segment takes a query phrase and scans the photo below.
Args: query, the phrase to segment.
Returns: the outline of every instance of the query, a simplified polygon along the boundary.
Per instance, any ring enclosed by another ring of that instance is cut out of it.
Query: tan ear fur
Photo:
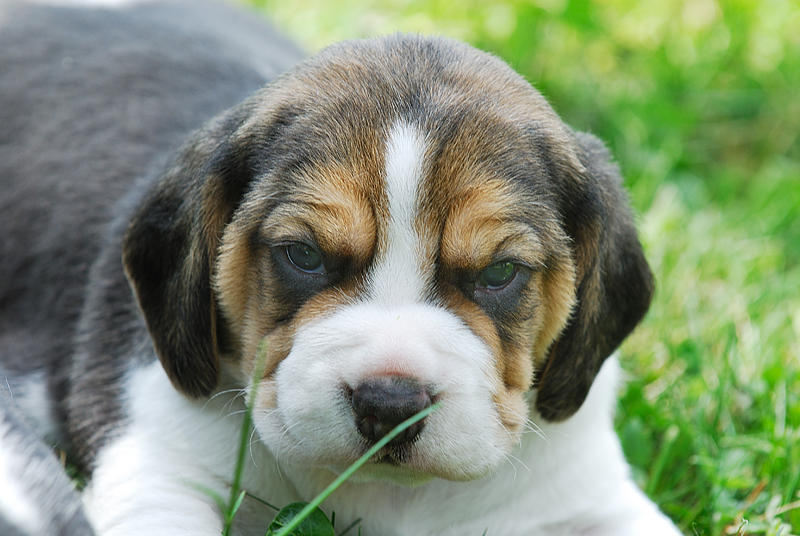
[[[591,135],[575,134],[577,156],[583,165],[581,170],[570,164],[556,164],[551,171],[556,176],[563,227],[572,240],[573,255],[576,266],[576,304],[566,326],[550,347],[544,364],[537,370],[535,384],[537,391],[536,408],[545,419],[555,421],[566,419],[580,408],[603,362],[635,327],[647,311],[654,288],[653,278],[636,233],[617,167],[611,163],[609,154],[601,142]],[[557,161],[559,149],[548,147],[552,158]],[[541,145],[547,146],[546,140],[541,140]]]

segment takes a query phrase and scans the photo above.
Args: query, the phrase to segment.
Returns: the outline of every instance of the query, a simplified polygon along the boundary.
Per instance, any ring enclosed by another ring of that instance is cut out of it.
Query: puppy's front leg
[[[209,401],[192,401],[176,391],[169,382],[159,364],[156,362],[133,373],[127,391],[129,403],[126,419],[118,427],[116,437],[108,439],[98,455],[90,483],[83,495],[87,513],[99,536],[140,534],[155,535],[219,536],[222,526],[222,515],[212,494],[227,499],[235,465],[243,405],[239,396],[219,396]]]
[[[220,489],[217,482],[202,481],[197,474],[183,482],[170,468],[171,463],[164,459],[164,464],[142,463],[136,453],[128,451],[129,457],[107,462],[97,468],[94,479],[84,494],[84,502],[87,514],[98,535],[103,536],[127,536],[135,534],[159,535],[218,536],[222,529],[221,515],[211,496],[200,488]],[[111,448],[105,453],[116,454],[117,448]],[[162,474],[154,473],[153,469],[160,470]]]

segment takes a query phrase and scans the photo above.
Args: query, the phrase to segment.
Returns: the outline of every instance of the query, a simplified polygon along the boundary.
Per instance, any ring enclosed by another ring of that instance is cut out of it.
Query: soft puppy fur
[[[7,385],[3,381],[0,385],[0,534],[7,536],[22,536],[34,534],[43,534],[65,536],[92,536],[93,531],[84,515],[79,497],[61,466],[53,454],[17,412]]]
[[[255,427],[243,483],[253,495],[278,504],[310,499],[395,424],[435,402],[438,410],[390,444],[325,503],[342,527],[360,517],[363,535],[478,534],[678,534],[675,528],[632,483],[611,423],[619,365],[609,357],[647,312],[654,284],[635,231],[617,168],[597,138],[570,130],[531,86],[496,57],[446,39],[402,35],[335,45],[309,59],[254,17],[217,4],[175,2],[92,9],[11,4],[0,11],[0,161],[2,237],[0,244],[0,359],[16,385],[28,385],[14,403],[38,421],[41,433],[62,444],[91,478],[83,497],[87,515],[98,534],[219,534],[223,522],[210,491],[228,496],[245,400],[253,405]],[[237,517],[238,534],[262,534],[273,512],[248,498]]]

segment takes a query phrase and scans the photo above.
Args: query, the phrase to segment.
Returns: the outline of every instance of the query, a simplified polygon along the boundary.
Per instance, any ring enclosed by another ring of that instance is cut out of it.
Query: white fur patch
[[[481,475],[498,462],[510,448],[509,439],[498,419],[492,399],[496,389],[490,351],[483,341],[468,329],[458,317],[442,308],[421,303],[393,306],[369,302],[343,308],[324,318],[301,327],[297,332],[291,353],[280,364],[274,377],[277,387],[277,410],[257,412],[255,420],[260,435],[280,460],[326,465],[338,471],[363,453],[364,442],[356,429],[346,387],[355,388],[361,381],[374,376],[399,375],[414,378],[427,387],[443,405],[426,420],[424,429],[408,451],[405,469],[418,476],[424,473],[459,479]],[[258,405],[269,407],[270,401],[262,398]],[[369,468],[361,474],[369,477]]]
[[[10,516],[8,520],[25,534],[41,534],[44,528],[40,520],[40,515],[25,489],[21,488],[20,478],[24,468],[29,461],[17,454],[26,450],[27,446],[21,444],[11,435],[11,431],[0,420],[0,514]]]
[[[386,142],[385,165],[385,180],[389,211],[389,221],[385,233],[387,248],[378,259],[370,276],[369,293],[371,302],[389,304],[413,303],[421,299],[427,278],[422,272],[420,264],[422,250],[419,237],[414,228],[414,221],[419,194],[419,186],[423,178],[426,143],[424,136],[414,127],[405,123],[396,123],[390,130]]]
[[[42,373],[34,373],[10,380],[0,375],[0,395],[4,391],[8,391],[8,396],[12,399],[28,423],[37,433],[41,438],[56,439],[57,432],[51,409],[50,394],[47,383]]]
[[[221,515],[213,497],[214,493],[227,499],[237,452],[243,405],[239,390],[224,393],[206,402],[189,400],[173,388],[159,362],[132,372],[126,394],[129,423],[122,434],[105,447],[98,458],[92,481],[84,493],[86,512],[98,534],[125,536],[133,534],[196,536],[220,535],[222,526]],[[261,478],[276,479],[275,466],[263,460],[264,449],[250,450],[249,463],[260,459],[258,471],[253,466],[247,467],[244,484],[251,488],[264,488]],[[267,524],[258,519],[259,530]],[[286,497],[276,496],[278,502]],[[258,534],[255,530],[243,533]],[[248,509],[246,500],[243,513]]]

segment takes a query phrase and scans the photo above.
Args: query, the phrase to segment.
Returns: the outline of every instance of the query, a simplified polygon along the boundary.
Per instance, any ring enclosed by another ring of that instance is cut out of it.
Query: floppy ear
[[[212,272],[222,231],[247,189],[254,174],[248,161],[249,150],[234,134],[243,119],[243,106],[214,120],[195,134],[180,152],[178,157],[140,202],[125,234],[123,244],[123,263],[143,314],[157,353],[173,385],[187,395],[195,397],[208,395],[217,385],[219,369],[217,311],[212,289]]]
[[[576,268],[576,304],[566,326],[550,347],[544,364],[536,376],[537,397],[536,408],[545,419],[555,421],[566,419],[580,408],[603,362],[635,327],[647,311],[653,292],[653,278],[637,237],[618,170],[610,161],[610,155],[601,142],[591,135],[579,133],[575,135],[579,165],[562,164],[557,172],[558,192],[563,227],[572,241],[572,253]]]

